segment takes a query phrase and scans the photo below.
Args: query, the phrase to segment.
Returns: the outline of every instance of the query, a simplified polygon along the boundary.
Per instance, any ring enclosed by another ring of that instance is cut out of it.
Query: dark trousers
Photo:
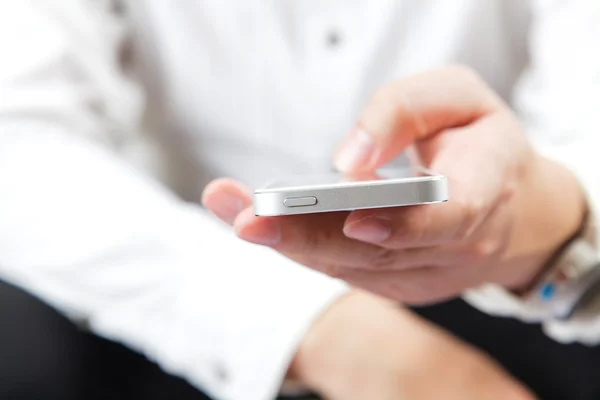
[[[600,346],[590,347],[577,344],[562,345],[552,340],[543,333],[539,325],[525,324],[509,318],[494,318],[478,311],[461,300],[454,300],[446,303],[415,310],[416,312],[453,332],[457,336],[481,348],[502,364],[511,374],[529,386],[542,400],[600,400]]]
[[[23,400],[84,400],[107,399],[148,400],[173,398],[180,400],[208,400],[205,396],[182,380],[164,373],[158,367],[141,356],[119,345],[80,331],[53,310],[34,298],[0,281],[0,399]],[[473,309],[461,301],[457,300],[435,306],[415,310],[420,314],[448,328],[460,337],[485,349],[514,375],[530,386],[545,400],[600,400],[600,347],[591,348],[578,345],[560,345],[544,336],[538,326],[522,324],[510,319],[492,318]]]
[[[183,380],[162,372],[154,363],[120,345],[81,331],[59,314],[35,298],[16,288],[0,281],[0,400],[163,400],[167,399],[188,400],[211,400]]]

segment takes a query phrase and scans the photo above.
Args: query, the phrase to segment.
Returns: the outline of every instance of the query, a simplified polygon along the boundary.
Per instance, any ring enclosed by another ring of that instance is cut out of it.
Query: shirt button
[[[326,42],[327,46],[331,48],[335,48],[339,46],[341,44],[342,40],[341,34],[335,30],[331,30],[326,36]]]
[[[216,379],[220,382],[225,383],[229,381],[230,377],[227,371],[222,365],[216,364],[213,367],[214,374]]]

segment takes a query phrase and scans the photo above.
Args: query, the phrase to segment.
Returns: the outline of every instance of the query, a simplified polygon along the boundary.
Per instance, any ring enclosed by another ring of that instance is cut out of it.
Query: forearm
[[[478,350],[404,308],[393,302],[356,289],[334,304],[335,312],[326,312],[318,319],[300,347],[293,371],[324,397],[334,399],[400,398],[404,399],[445,398],[450,394],[450,398],[488,398],[491,393],[499,398],[522,399],[532,400],[531,396],[511,378],[493,361]],[[434,386],[430,380],[433,376],[437,380]]]

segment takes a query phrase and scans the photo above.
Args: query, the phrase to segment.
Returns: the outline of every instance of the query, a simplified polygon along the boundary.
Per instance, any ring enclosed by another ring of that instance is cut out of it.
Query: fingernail
[[[237,235],[242,239],[255,244],[272,247],[278,244],[281,240],[282,235],[281,230],[277,221],[275,218],[264,218],[260,221],[257,221],[257,217],[250,214],[242,214],[235,222]]]
[[[375,149],[375,147],[372,135],[363,129],[359,128],[355,128],[343,144],[334,159],[334,166],[341,172],[347,172],[353,170],[356,166],[360,166],[370,160]]]
[[[245,207],[243,199],[239,197],[229,193],[223,192],[224,193],[215,194],[213,199],[210,200],[214,205],[212,210],[215,215],[222,220],[227,223],[231,225],[239,214]]]
[[[350,223],[343,227],[343,232],[347,237],[370,243],[380,243],[387,239],[391,234],[391,225],[390,221],[379,217],[370,216]]]

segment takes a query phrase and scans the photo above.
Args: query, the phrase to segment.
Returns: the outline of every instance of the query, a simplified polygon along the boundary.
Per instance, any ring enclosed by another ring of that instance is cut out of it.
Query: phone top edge
[[[384,185],[392,183],[407,183],[420,182],[443,181],[448,180],[445,176],[438,174],[433,174],[419,177],[399,178],[391,178],[379,180],[357,181],[341,182],[322,184],[287,186],[282,186],[271,188],[259,188],[254,190],[254,194],[278,193],[282,191],[300,191],[332,188],[330,189],[361,186],[375,186]]]

